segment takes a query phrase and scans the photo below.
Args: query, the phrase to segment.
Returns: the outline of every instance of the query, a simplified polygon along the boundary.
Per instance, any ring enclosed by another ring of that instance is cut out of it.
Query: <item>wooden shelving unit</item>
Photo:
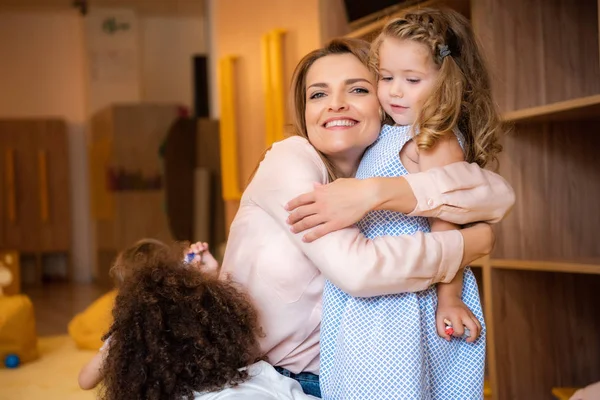
[[[66,262],[66,279],[72,279],[71,258],[71,203],[69,178],[68,129],[64,120],[54,118],[0,119],[0,250],[16,251],[21,255],[30,255],[35,257],[35,284],[41,284],[43,279],[43,258],[48,255],[63,255]]]
[[[594,262],[590,260],[589,262],[566,261],[563,262],[555,261],[521,260],[509,259],[491,259],[490,261],[492,268],[503,269],[521,270],[555,272],[590,274],[600,275],[600,261]]]
[[[600,236],[597,232],[600,225],[600,127],[600,77],[599,0],[548,0],[536,2],[523,2],[519,0],[423,1],[416,6],[447,5],[470,17],[491,66],[494,83],[494,95],[506,121],[513,126],[512,132],[504,138],[499,171],[514,187],[518,199],[513,211],[497,228],[497,246],[492,256],[475,261],[473,270],[479,282],[486,319],[488,346],[487,371],[493,399],[552,399],[566,396],[577,388],[600,380],[600,318]],[[354,31],[349,37],[375,38],[387,17]]]
[[[600,94],[568,100],[546,105],[508,112],[503,115],[505,120],[515,123],[536,123],[566,121],[600,120]]]
[[[470,16],[470,0],[416,0],[408,3],[405,8],[391,7],[391,11],[389,13],[385,9],[377,19],[369,23],[356,28],[346,35],[347,37],[362,38],[369,40],[375,37],[387,22],[388,20],[397,16],[403,13],[408,9],[420,7],[434,7],[441,4],[454,9],[462,13],[463,15]]]

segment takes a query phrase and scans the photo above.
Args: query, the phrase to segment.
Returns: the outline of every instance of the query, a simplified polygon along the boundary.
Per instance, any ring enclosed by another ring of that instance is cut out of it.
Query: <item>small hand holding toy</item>
[[[454,332],[451,321],[447,320],[449,319],[444,319],[444,322],[446,326],[445,331],[447,335],[452,336]],[[465,325],[464,328],[464,333],[462,337],[465,338],[470,337],[470,331]]]
[[[203,270],[210,272],[212,271],[217,272],[219,266],[217,260],[213,256],[208,249],[208,243],[204,242],[196,242],[191,245],[187,252],[185,256],[185,262],[191,264],[198,263]]]
[[[480,335],[483,328],[479,321],[472,312],[462,300],[461,298],[455,295],[446,293],[438,297],[438,304],[436,312],[436,328],[438,335],[446,341],[450,341],[454,338],[464,340],[468,343],[474,343]]]

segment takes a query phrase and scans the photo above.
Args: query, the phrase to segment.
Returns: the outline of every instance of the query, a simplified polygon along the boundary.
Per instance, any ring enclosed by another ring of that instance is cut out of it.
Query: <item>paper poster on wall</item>
[[[115,83],[123,83],[138,79],[138,54],[137,31],[137,17],[131,10],[107,9],[93,9],[87,18],[87,29],[90,57],[90,75],[92,82]]]
[[[138,17],[133,10],[123,9],[113,9],[91,8],[85,19],[86,33],[86,45],[89,63],[88,68],[90,83],[90,108],[92,114],[97,111],[111,104],[119,102],[134,102],[140,100],[140,60],[139,27]]]
[[[133,81],[138,78],[138,70],[136,56],[135,52],[128,49],[100,49],[91,51],[90,60],[90,77],[93,83],[125,83]]]

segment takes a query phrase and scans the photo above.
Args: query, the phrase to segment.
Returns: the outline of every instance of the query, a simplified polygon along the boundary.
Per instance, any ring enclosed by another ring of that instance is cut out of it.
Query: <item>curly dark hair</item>
[[[118,254],[109,271],[109,275],[114,281],[116,287],[120,287],[133,273],[137,269],[146,265],[148,257],[152,257],[159,252],[163,252],[173,250],[166,244],[158,240],[150,238],[146,238],[138,241]],[[188,244],[183,242],[175,245],[182,248]]]
[[[130,273],[121,285],[113,311],[114,322],[104,339],[110,338],[110,344],[103,368],[104,379],[100,397],[106,400],[157,399],[192,399],[195,392],[206,392],[219,390],[229,385],[236,385],[248,378],[246,370],[238,370],[259,359],[259,347],[257,337],[260,332],[256,312],[247,297],[230,282],[217,279],[182,261],[182,249],[156,245],[138,247],[138,250],[130,249],[123,252],[118,265]]]

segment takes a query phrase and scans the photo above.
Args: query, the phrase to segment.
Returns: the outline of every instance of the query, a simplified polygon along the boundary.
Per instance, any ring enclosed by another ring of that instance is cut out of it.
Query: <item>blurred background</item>
[[[336,36],[374,38],[388,18],[410,7],[449,6],[471,19],[493,72],[494,96],[513,132],[505,140],[499,171],[513,186],[518,196],[514,211],[497,228],[498,241],[494,253],[474,265],[485,308],[488,333],[486,396],[495,399],[541,399],[566,398],[578,387],[600,380],[600,295],[600,246],[597,229],[600,225],[600,162],[596,152],[600,145],[600,53],[598,0],[395,0],[0,0],[0,271],[10,271],[10,279],[0,281],[5,298],[21,295],[30,300],[36,335],[25,347],[31,350],[18,370],[0,370],[0,399],[37,398],[94,398],[78,390],[72,371],[92,354],[67,336],[68,326],[75,316],[113,288],[107,271],[117,252],[142,237],[172,240],[208,241],[217,257],[221,257],[241,193],[266,147],[284,137],[289,114],[287,98],[292,71],[302,56]],[[0,347],[23,339],[18,323],[11,325],[7,315],[23,315],[0,302]],[[73,360],[71,370],[54,368],[65,359]]]

